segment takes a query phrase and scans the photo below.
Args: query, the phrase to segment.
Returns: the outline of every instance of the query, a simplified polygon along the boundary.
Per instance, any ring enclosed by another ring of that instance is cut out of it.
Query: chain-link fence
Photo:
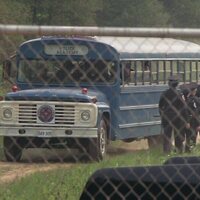
[[[2,38],[0,52],[2,77],[0,109],[0,122],[1,128],[3,160],[17,162],[23,159],[23,152],[27,149],[50,149],[53,156],[60,162],[64,162],[66,154],[72,156],[74,160],[78,162],[82,159],[100,161],[106,157],[110,141],[120,140],[126,142],[130,142],[140,139],[147,139],[150,148],[161,144],[163,148],[163,153],[170,154],[175,151],[177,153],[192,153],[196,147],[199,129],[200,95],[200,89],[198,84],[200,77],[200,46],[198,42],[199,35],[198,30],[160,29],[118,29],[110,28],[106,29],[88,27],[82,28],[58,27],[0,26],[0,33]],[[182,165],[180,166],[169,166],[150,168],[113,169],[97,174],[97,178],[90,178],[95,184],[84,191],[83,199],[154,199],[155,195],[159,199],[181,198],[198,199],[199,186],[198,181],[198,166]],[[196,43],[169,37],[196,37]],[[40,153],[40,158],[46,162],[50,161],[46,154]],[[58,149],[65,150],[65,157],[59,154]],[[28,162],[34,162],[33,158],[29,155]],[[187,177],[188,170],[191,170],[192,176]],[[194,184],[192,177],[196,177]],[[143,194],[146,190],[150,194]]]
[[[157,200],[166,199],[199,199],[199,164],[185,164],[188,163],[184,160],[183,162],[171,162],[174,164],[160,166],[132,167],[111,168],[103,169],[97,171],[90,177],[82,194],[80,199],[99,199],[97,200],[104,199],[159,199]]]

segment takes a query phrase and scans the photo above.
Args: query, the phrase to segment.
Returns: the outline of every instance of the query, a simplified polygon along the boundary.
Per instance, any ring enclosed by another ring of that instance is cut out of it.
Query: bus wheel
[[[162,142],[161,137],[162,139],[161,135],[157,135],[153,136],[149,136],[147,139],[148,141],[148,145],[149,149],[155,148],[159,146],[158,145],[162,144]]]
[[[17,141],[17,138],[13,137],[4,137],[3,140],[4,150],[4,154],[7,161],[12,162],[16,162],[20,161],[22,154],[22,148],[20,146]]]
[[[89,142],[89,154],[91,159],[93,160],[100,161],[104,159],[106,155],[107,149],[107,128],[106,123],[104,119],[101,119],[100,123],[99,124],[98,131],[98,135],[97,139],[91,139]]]

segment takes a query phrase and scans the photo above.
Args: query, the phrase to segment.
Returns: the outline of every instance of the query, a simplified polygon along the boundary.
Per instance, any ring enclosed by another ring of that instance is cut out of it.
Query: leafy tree
[[[69,24],[69,25],[74,26],[72,25],[81,26],[95,26],[96,24],[96,12],[99,8],[100,4],[101,5],[98,0],[65,0],[65,4],[63,6],[65,15],[68,20]],[[65,24],[64,22],[63,20],[63,24]]]
[[[170,17],[169,21],[168,23],[172,25],[170,26],[177,27],[185,27],[196,28],[200,26],[200,11],[199,13],[200,7],[200,1],[198,0],[189,0],[191,1],[185,0],[160,0],[160,2],[162,2],[164,6],[166,11],[169,13]]]
[[[169,18],[168,14],[164,11],[163,4],[157,0],[142,0],[144,1],[138,0],[102,0],[103,8],[102,10],[98,12],[97,19],[97,21],[98,25],[103,26],[115,26],[142,27],[150,27],[154,26],[155,27],[166,26]]]
[[[29,16],[28,14],[29,10],[25,6],[21,4],[17,1],[13,0],[9,0],[5,1],[4,0],[0,0],[0,24],[27,24],[29,21]],[[8,55],[13,54],[14,51],[16,51],[16,46],[23,41],[24,41],[24,39],[23,35],[1,35],[0,38],[4,38],[0,40],[0,63],[2,63],[1,61],[8,57]]]
[[[51,0],[11,0],[3,1],[5,0],[0,0],[0,24],[13,24],[20,25],[18,24],[41,25],[55,25],[78,26],[92,26],[96,25],[96,10],[99,9],[99,5],[98,0],[61,0],[52,2]],[[23,41],[32,37],[38,37],[36,36],[29,36],[17,35],[13,36],[9,35],[3,35],[3,40],[0,40],[0,62],[11,54],[15,51],[17,46]]]
[[[98,9],[99,5],[98,0],[61,0],[52,2],[51,0],[18,0],[22,3],[29,7],[31,18],[30,24],[41,25],[58,25],[79,26],[92,26],[96,25],[95,17],[96,13],[97,8]]]
[[[15,0],[9,0],[3,1],[5,0],[0,0],[0,23],[3,24],[27,24],[29,21],[29,10],[27,10],[27,7],[26,7],[22,4]]]

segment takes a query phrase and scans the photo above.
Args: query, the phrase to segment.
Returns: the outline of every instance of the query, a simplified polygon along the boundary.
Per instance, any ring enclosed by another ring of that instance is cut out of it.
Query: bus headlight
[[[81,120],[86,121],[88,121],[90,118],[90,111],[83,111],[81,114]]]
[[[7,119],[10,119],[12,116],[12,110],[10,108],[6,108],[3,112],[3,117]]]

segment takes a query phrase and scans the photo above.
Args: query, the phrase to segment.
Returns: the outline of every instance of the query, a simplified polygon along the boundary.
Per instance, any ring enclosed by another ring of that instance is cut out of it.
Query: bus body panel
[[[124,140],[129,139],[147,138],[156,135],[160,135],[161,133],[160,117],[158,109],[158,104],[161,93],[168,88],[167,82],[168,84],[167,78],[174,73],[177,73],[180,77],[180,84],[189,83],[193,81],[198,83],[199,79],[200,59],[200,45],[191,42],[169,38],[157,38],[149,37],[143,38],[137,37],[102,37],[98,37],[99,41],[107,43],[117,49],[120,54],[122,76],[124,79],[124,67],[121,63],[131,63],[131,70],[128,84],[123,78],[120,93],[120,111],[118,121],[119,119],[119,129],[117,133],[116,138]],[[142,69],[143,65],[147,61],[154,63],[154,71],[147,72]],[[148,82],[145,79],[145,74],[150,73]]]
[[[162,91],[168,87],[164,86],[142,86],[138,87],[134,86],[127,86],[121,88],[120,96],[120,100],[119,129],[119,135],[117,135],[119,139],[123,139],[134,138],[134,139],[143,138],[154,135],[161,135],[160,121],[160,117],[158,109],[158,104],[160,96]]]
[[[98,40],[91,39],[75,38],[44,37],[25,42],[21,44],[17,52],[16,59],[16,68],[17,72],[14,81],[20,90],[6,95],[5,100],[0,102],[2,136],[9,136],[26,137],[55,138],[53,137],[66,138],[94,138],[98,140],[97,145],[100,141],[102,146],[108,143],[106,140],[122,140],[146,138],[161,135],[160,117],[158,108],[158,104],[161,93],[168,88],[167,81],[168,76],[174,74],[180,75],[181,83],[189,83],[193,81],[198,83],[199,79],[200,59],[200,45],[189,42],[174,39],[150,38],[97,37]],[[72,79],[71,72],[67,71],[64,75],[69,79],[61,81],[57,79],[38,80],[32,79],[28,75],[35,75],[39,74],[40,67],[40,61],[50,66],[51,73],[46,75],[55,75],[57,72],[52,70],[59,68],[60,64],[64,65],[66,61],[72,61],[73,67],[77,67],[84,76]],[[128,62],[130,75],[128,82],[125,81],[124,69]],[[89,75],[92,70],[91,67],[95,68],[98,79],[90,80]],[[11,110],[15,110],[12,124],[9,118]],[[84,122],[88,117],[88,111],[92,116],[91,123]],[[50,121],[45,122],[45,116],[50,117]],[[53,110],[54,115],[50,116],[47,114]],[[106,137],[100,134],[107,133]],[[99,157],[98,150],[95,155]],[[26,111],[21,113],[21,108]],[[145,67],[145,63],[151,64]],[[42,124],[39,118],[43,118]],[[75,116],[73,120],[69,117]],[[35,124],[31,124],[33,119]],[[98,64],[100,60],[100,69]],[[40,113],[41,108],[44,110]]]

